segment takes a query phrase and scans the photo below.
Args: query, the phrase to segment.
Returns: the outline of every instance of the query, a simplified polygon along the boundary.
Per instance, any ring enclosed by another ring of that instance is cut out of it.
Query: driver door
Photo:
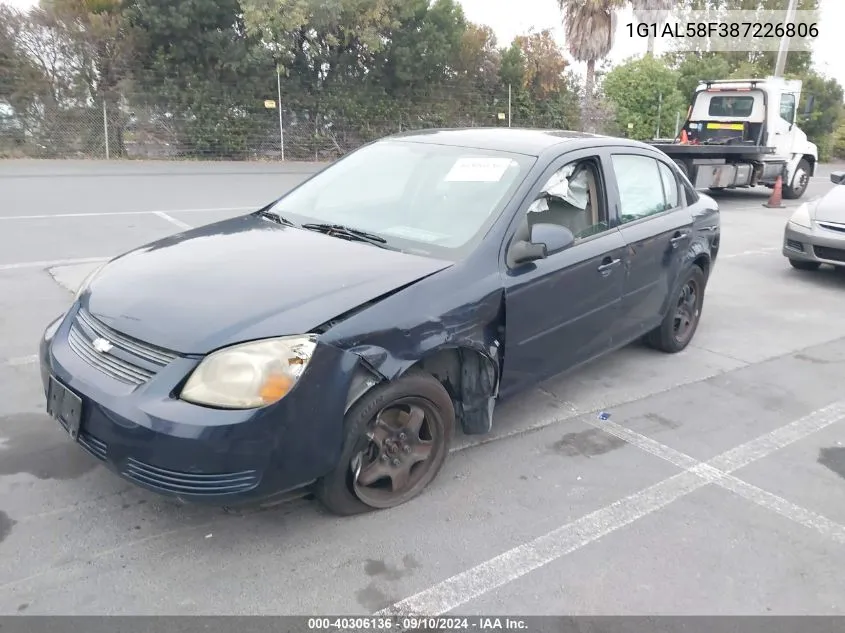
[[[780,95],[779,103],[771,104],[772,108],[777,107],[778,116],[774,117],[773,127],[772,142],[775,148],[775,154],[781,158],[790,158],[795,144],[795,135],[796,131],[795,122],[798,99],[799,95],[791,92],[785,92]]]
[[[506,244],[503,270],[506,304],[506,330],[503,374],[500,389],[503,396],[522,389],[584,362],[612,348],[620,321],[620,307],[624,289],[626,253],[627,245],[609,212],[604,164],[600,155],[586,151],[566,154],[551,165],[540,179],[527,204],[517,216]],[[518,265],[509,264],[507,253],[512,243],[529,237],[530,226],[538,223],[559,223],[570,229],[575,237],[574,244],[560,251],[549,253],[546,258]],[[551,198],[544,193],[550,189],[559,193],[567,189],[567,177],[578,181],[568,196]]]

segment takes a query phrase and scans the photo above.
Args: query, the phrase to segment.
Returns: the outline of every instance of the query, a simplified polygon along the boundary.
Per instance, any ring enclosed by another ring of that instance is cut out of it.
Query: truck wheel
[[[451,397],[439,381],[431,375],[423,372],[412,372],[393,381],[376,387],[362,397],[348,412],[345,419],[346,436],[340,459],[336,467],[315,485],[315,497],[332,513],[345,516],[398,506],[418,496],[438,474],[447,456],[455,426],[455,413]]]
[[[802,159],[799,163],[793,178],[791,185],[784,185],[782,192],[783,198],[788,199],[799,199],[805,192],[809,183],[811,169],[807,159]]]
[[[703,307],[704,295],[707,279],[702,269],[698,265],[693,265],[682,279],[662,324],[645,336],[645,343],[652,348],[668,353],[677,353],[685,349],[692,340],[697,329]]]

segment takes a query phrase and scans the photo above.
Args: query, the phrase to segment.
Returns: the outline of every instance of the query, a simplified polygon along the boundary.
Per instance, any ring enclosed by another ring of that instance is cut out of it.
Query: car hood
[[[814,216],[816,221],[823,221],[845,223],[845,185],[836,185],[833,189],[820,199],[816,205]]]
[[[193,230],[143,246],[111,261],[94,277],[81,299],[83,307],[108,326],[131,337],[184,354],[202,354],[233,343],[280,335],[305,333],[346,312],[450,266],[451,262],[401,253],[304,230],[282,226],[251,214]]]

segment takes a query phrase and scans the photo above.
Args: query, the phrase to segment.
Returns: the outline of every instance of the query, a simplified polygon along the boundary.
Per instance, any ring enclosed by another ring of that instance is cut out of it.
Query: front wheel
[[[679,288],[661,325],[646,335],[645,340],[648,345],[654,348],[667,353],[678,353],[687,347],[691,341],[698,327],[703,306],[706,277],[702,269],[698,265],[693,265],[683,278]]]
[[[377,386],[361,398],[348,412],[345,419],[346,437],[339,462],[333,470],[316,484],[315,496],[330,512],[345,516],[398,506],[416,497],[435,479],[447,457],[455,426],[455,414],[451,398],[439,381],[425,372],[412,372],[392,382]]]
[[[804,194],[809,184],[811,168],[810,165],[806,159],[802,159],[798,165],[791,184],[783,186],[782,193],[784,199],[798,199]]]

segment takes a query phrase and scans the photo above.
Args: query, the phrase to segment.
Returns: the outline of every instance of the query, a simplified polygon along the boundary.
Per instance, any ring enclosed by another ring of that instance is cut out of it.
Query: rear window
[[[708,113],[710,116],[727,117],[737,117],[744,118],[750,116],[753,110],[754,102],[754,97],[750,96],[713,96],[710,101]]]

